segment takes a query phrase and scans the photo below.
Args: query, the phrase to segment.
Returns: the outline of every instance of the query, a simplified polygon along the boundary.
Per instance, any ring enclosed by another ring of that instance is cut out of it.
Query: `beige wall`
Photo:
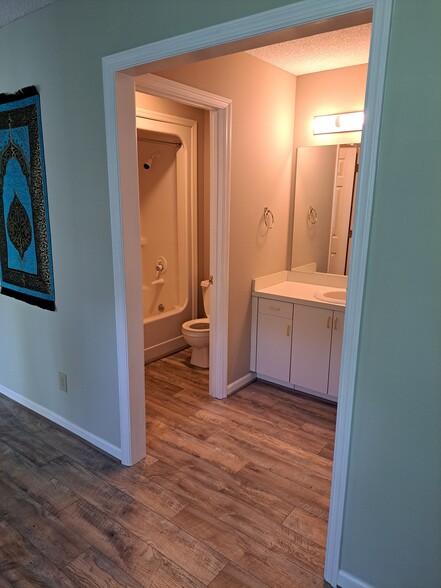
[[[313,117],[317,115],[322,115],[363,110],[364,106],[367,71],[367,64],[303,75],[297,77],[297,86],[295,108],[295,119],[294,148],[301,146],[338,144],[355,142],[360,143],[361,132],[351,133],[342,133],[314,136],[312,131]]]
[[[207,111],[182,104],[166,99],[156,97],[140,92],[136,92],[136,107],[172,115],[197,121],[197,150],[198,154],[197,169],[197,214],[198,266],[198,283],[209,276],[209,148],[209,143],[207,135],[209,124]],[[201,291],[198,287],[198,310],[199,316],[204,316]],[[138,79],[142,84],[142,76]]]
[[[229,325],[229,365],[228,382],[232,383],[249,372],[251,285],[252,278],[287,268],[287,249],[291,188],[292,150],[296,78],[247,54],[238,54],[187,65],[160,73],[166,77],[231,99],[233,116],[232,143],[231,223],[230,250]],[[272,209],[275,217],[275,227],[270,231],[264,229],[262,219],[265,205]]]

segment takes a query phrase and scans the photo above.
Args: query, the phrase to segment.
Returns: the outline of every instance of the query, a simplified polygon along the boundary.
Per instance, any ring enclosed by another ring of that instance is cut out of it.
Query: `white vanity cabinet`
[[[291,360],[290,383],[300,389],[305,389],[334,397],[338,395],[344,313],[323,308],[294,304],[293,330]]]
[[[289,382],[290,370],[291,342],[292,325],[293,304],[276,300],[259,298],[257,329],[256,344],[256,371],[269,377]]]
[[[310,305],[256,296],[253,301],[253,315],[251,369],[261,379],[336,400],[338,395],[344,316],[344,312],[335,310],[323,305]]]
[[[334,311],[332,337],[329,372],[328,391],[328,395],[337,399],[338,395],[340,376],[342,349],[344,322],[345,314],[341,311]]]

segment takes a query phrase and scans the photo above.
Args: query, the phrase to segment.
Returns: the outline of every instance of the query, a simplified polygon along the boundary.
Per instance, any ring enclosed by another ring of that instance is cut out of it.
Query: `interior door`
[[[346,262],[346,250],[348,242],[348,232],[351,221],[352,198],[357,154],[357,146],[339,146],[336,167],[336,174],[334,191],[329,251],[328,272],[336,274],[344,274]]]

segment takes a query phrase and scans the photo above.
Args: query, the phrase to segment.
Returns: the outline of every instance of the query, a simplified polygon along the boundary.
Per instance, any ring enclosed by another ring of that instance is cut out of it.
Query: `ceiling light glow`
[[[363,110],[358,112],[344,113],[314,117],[313,130],[314,135],[321,134],[335,133],[348,132],[361,131],[364,120],[364,114]]]

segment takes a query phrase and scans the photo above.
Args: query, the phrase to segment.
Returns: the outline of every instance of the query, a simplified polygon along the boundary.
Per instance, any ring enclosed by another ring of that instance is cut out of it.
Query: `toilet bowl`
[[[187,321],[182,325],[182,333],[184,340],[192,347],[192,353],[190,363],[195,366],[205,368],[209,368],[209,330],[210,326],[209,319],[209,292],[210,282],[207,280],[202,280],[201,285],[203,298],[204,310],[207,318],[200,318]]]

